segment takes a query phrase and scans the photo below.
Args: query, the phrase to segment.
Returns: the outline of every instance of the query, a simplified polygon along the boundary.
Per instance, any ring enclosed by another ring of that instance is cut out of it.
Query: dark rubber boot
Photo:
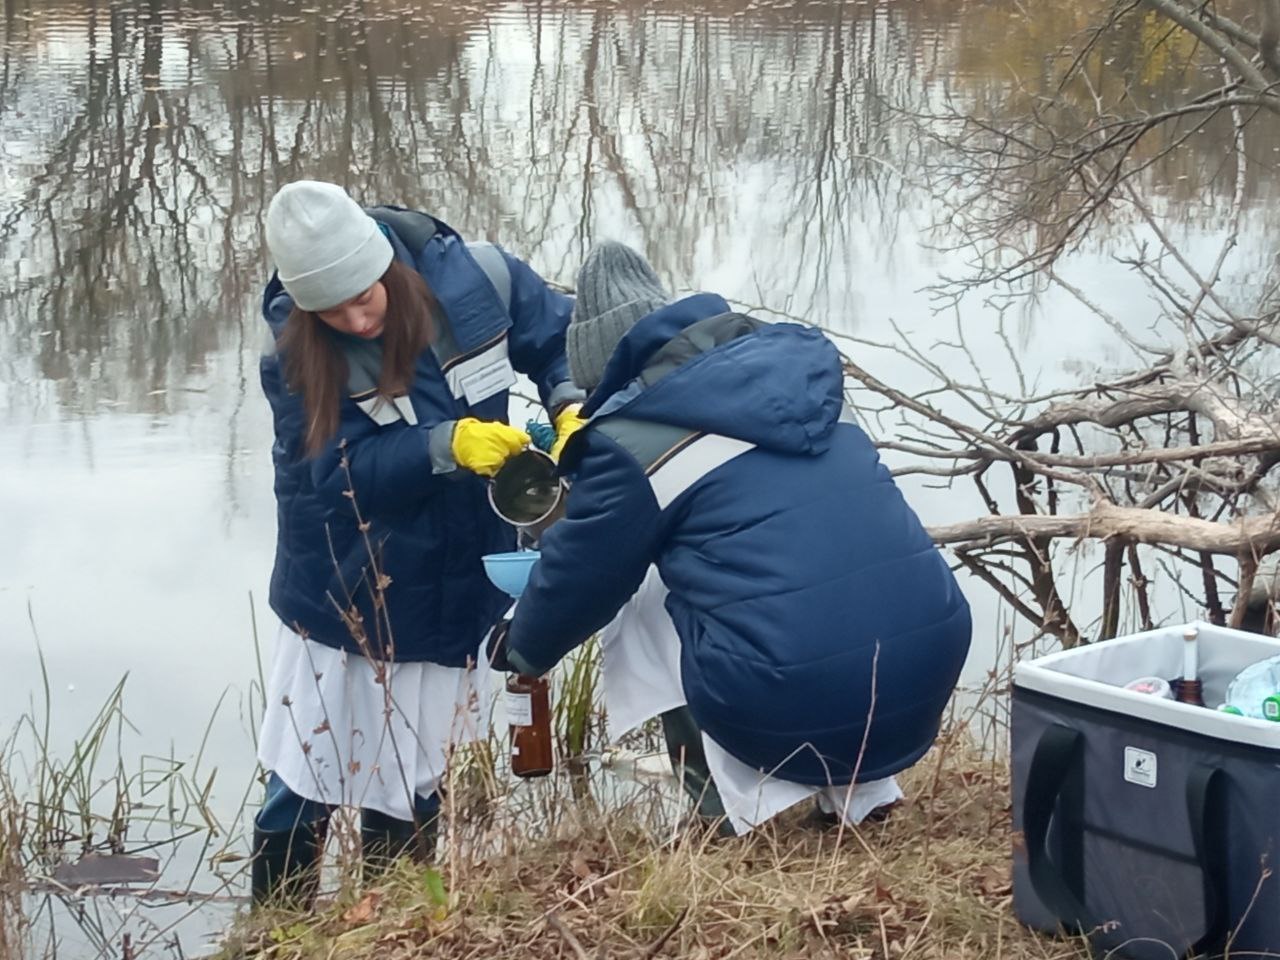
[[[802,826],[820,831],[830,829],[839,825],[842,818],[838,812],[828,812],[823,810],[819,802],[815,800],[812,809],[801,821]],[[899,806],[901,801],[894,801],[874,808],[862,819],[862,824],[877,824],[885,822]]]
[[[809,829],[821,831],[827,830],[837,826],[840,822],[841,818],[839,813],[825,811],[819,802],[815,799],[810,810],[801,820],[801,825]]]
[[[663,713],[660,717],[672,767],[686,792],[695,802],[695,817],[708,829],[714,827],[718,837],[727,838],[736,835],[726,816],[721,797],[711,777],[702,743],[701,734],[687,706]]]
[[[375,810],[365,809],[361,811],[361,837],[366,879],[385,871],[395,859],[403,856],[418,864],[427,865],[434,862],[439,822],[438,807],[422,819],[419,824],[394,818]]]
[[[255,829],[251,875],[252,903],[256,908],[268,904],[298,911],[308,911],[313,904],[319,883],[319,859],[324,843],[324,825],[300,824],[290,832],[271,832]]]

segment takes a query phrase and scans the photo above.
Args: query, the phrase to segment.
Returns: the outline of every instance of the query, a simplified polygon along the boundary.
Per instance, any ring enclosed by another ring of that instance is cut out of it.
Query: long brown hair
[[[337,432],[341,399],[347,388],[348,366],[337,339],[340,335],[315,314],[295,307],[287,321],[280,341],[286,378],[290,390],[301,393],[307,417],[305,444],[308,455],[316,455]],[[386,291],[387,304],[382,335],[382,361],[378,384],[379,393],[388,398],[407,393],[413,379],[416,359],[432,338],[432,314],[437,302],[417,270],[394,260],[380,280]]]

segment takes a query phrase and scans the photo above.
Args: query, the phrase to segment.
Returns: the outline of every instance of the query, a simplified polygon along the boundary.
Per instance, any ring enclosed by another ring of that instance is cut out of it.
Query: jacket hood
[[[843,378],[840,357],[834,345],[817,329],[790,323],[772,324],[732,312],[722,297],[700,293],[672,303],[644,317],[624,337],[607,365],[604,378],[584,409],[587,415],[632,417],[730,437],[783,453],[815,455],[826,451],[843,406]]]

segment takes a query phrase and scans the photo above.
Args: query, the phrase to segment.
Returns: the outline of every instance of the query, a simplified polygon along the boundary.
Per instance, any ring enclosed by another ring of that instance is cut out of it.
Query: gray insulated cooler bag
[[[1174,679],[1182,675],[1183,624],[1048,655],[1016,667],[1012,697],[1013,851],[1014,907],[1020,921],[1035,929],[1087,936],[1095,952],[1108,956],[1168,960],[1189,955],[1247,957],[1280,956],[1280,884],[1272,875],[1280,826],[1280,724],[1217,712],[1230,682],[1245,666],[1280,654],[1280,643],[1268,638],[1198,622],[1200,676],[1208,709],[1123,689],[1124,684],[1146,675]]]

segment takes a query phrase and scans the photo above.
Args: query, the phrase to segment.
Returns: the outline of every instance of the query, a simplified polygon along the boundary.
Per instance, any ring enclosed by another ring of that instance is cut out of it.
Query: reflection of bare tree
[[[6,211],[0,241],[35,271],[21,280],[6,303],[4,326],[18,338],[36,342],[40,374],[61,384],[63,399],[77,403],[97,389],[109,400],[116,392],[140,391],[143,396],[165,388],[172,374],[182,372],[217,343],[216,324],[187,327],[195,284],[192,245],[197,238],[193,220],[208,189],[206,174],[184,151],[188,92],[172,99],[161,94],[160,75],[166,33],[161,4],[148,0],[134,28],[121,8],[90,5],[84,35],[88,71],[83,97],[22,197]]]
[[[428,207],[470,233],[501,239],[557,277],[570,276],[592,236],[623,223],[639,234],[662,272],[678,283],[694,282],[705,258],[761,250],[742,282],[805,313],[834,313],[860,281],[852,260],[886,246],[916,199],[908,187],[920,143],[894,108],[923,112],[934,101],[997,103],[1004,87],[965,65],[963,81],[952,75],[976,47],[967,31],[984,16],[1008,15],[1009,0],[991,0],[963,8],[931,3],[899,8],[847,3],[748,4],[743,0],[708,2],[696,14],[677,2],[641,6],[484,3],[464,11],[442,4],[408,7],[391,0],[353,0],[330,14],[296,0],[189,0],[180,14],[158,0],[79,0],[28,7],[23,0],[5,0],[0,95],[0,134],[22,147],[23,179],[12,179],[0,199],[0,255],[23,266],[5,285],[0,324],[17,380],[54,382],[60,402],[88,408],[104,401],[142,410],[166,410],[180,385],[200,385],[212,354],[255,338],[255,298],[263,266],[260,213],[278,183],[304,174],[336,180],[366,198]],[[53,66],[41,53],[56,26],[60,51],[79,50],[80,63]],[[1170,77],[1160,74],[1130,82],[1153,102]],[[1017,51],[1024,62],[1043,62],[1043,49]]]
[[[1236,189],[1257,197],[1269,183],[1280,102],[1264,42],[1271,3],[1259,4],[1241,24],[1214,8],[1185,0],[1093,0],[1085,24],[1066,24],[1055,40],[1058,46],[1040,74],[1019,78],[998,95],[925,116],[923,126],[936,149],[924,171],[951,200],[942,215],[966,231],[960,242],[1005,258],[999,272],[1010,278],[1032,275],[1083,244],[1095,224],[1137,221],[1127,195],[1159,185],[1163,197],[1185,203],[1184,220],[1223,228]],[[1232,144],[1251,156],[1250,164],[1237,164]],[[1041,18],[1029,16],[1019,21],[1032,32]],[[1022,236],[1020,243],[1006,242],[1014,231]],[[1227,202],[1198,204],[1201,199]]]
[[[4,107],[7,93],[13,83],[12,72],[13,67],[12,58],[13,52],[9,43],[2,43],[0,47],[0,110]],[[14,0],[4,0],[3,8],[4,36],[10,38],[15,36],[15,5]]]

